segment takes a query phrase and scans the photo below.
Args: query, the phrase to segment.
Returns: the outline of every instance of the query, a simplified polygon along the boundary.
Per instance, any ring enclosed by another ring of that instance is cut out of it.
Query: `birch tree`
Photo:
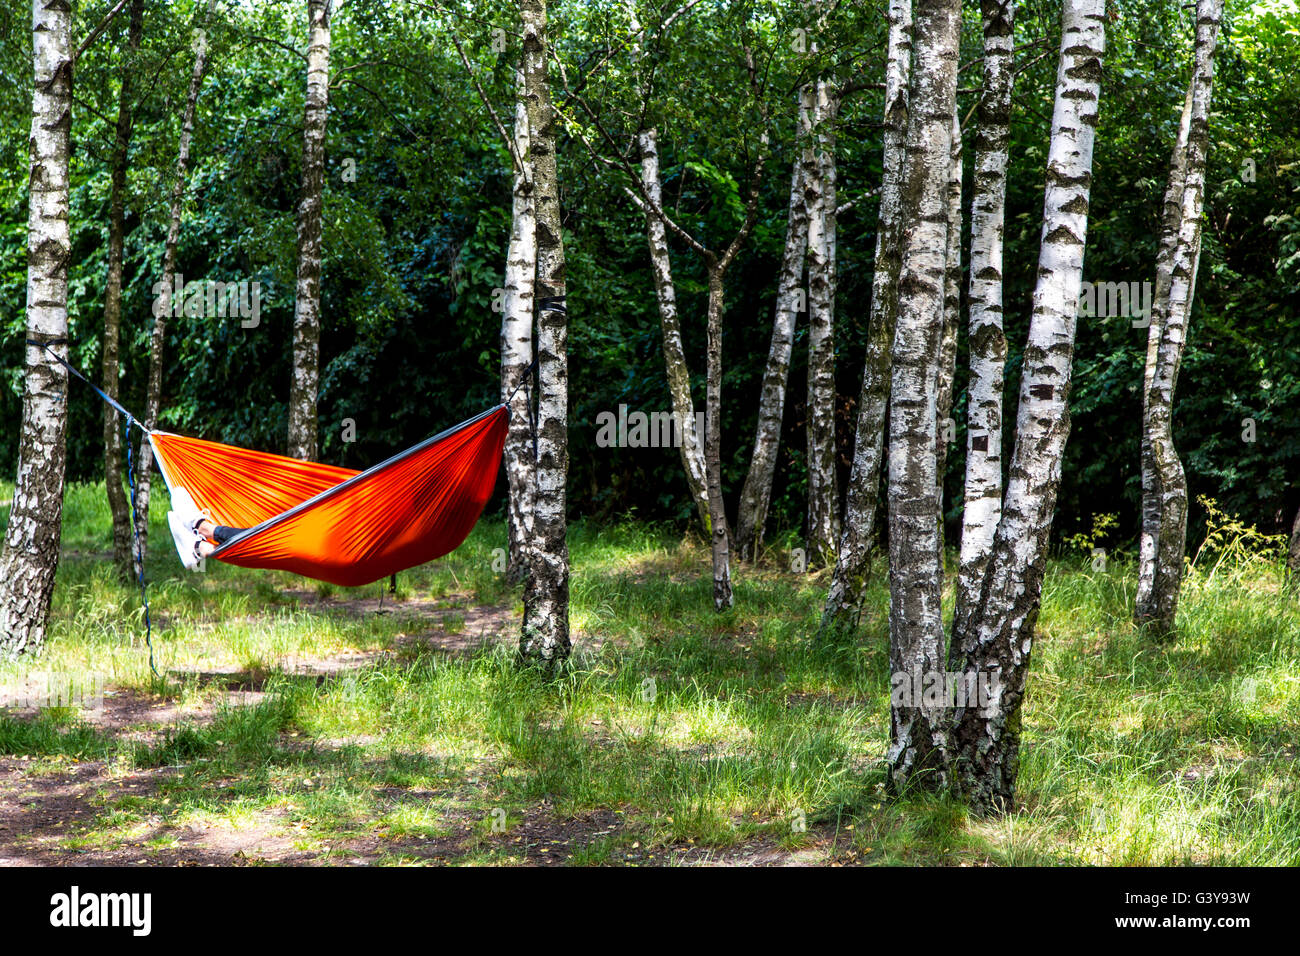
[[[889,25],[884,104],[882,176],[866,359],[858,404],[853,456],[841,534],[821,628],[838,628],[855,618],[860,607],[875,528],[891,377],[891,352],[898,302],[898,281],[901,268],[901,235],[900,212],[907,128],[912,48],[912,0],[889,0]]]
[[[1185,159],[1171,163],[1170,185],[1178,200],[1176,237],[1167,255],[1167,291],[1158,287],[1150,319],[1148,365],[1154,356],[1154,367],[1145,376],[1147,384],[1144,395],[1143,518],[1142,557],[1153,556],[1155,561],[1142,561],[1139,570],[1149,580],[1141,580],[1135,619],[1148,624],[1157,636],[1166,637],[1173,635],[1184,561],[1188,502],[1186,480],[1172,434],[1173,397],[1186,339],[1199,261],[1205,185],[1205,165],[1209,142],[1208,126],[1214,71],[1213,60],[1223,8],[1223,0],[1197,0],[1195,62],[1191,81]],[[1171,226],[1176,214],[1166,211],[1165,228]],[[1151,348],[1151,337],[1158,335],[1158,346]],[[1173,185],[1181,179],[1181,189]]]
[[[808,200],[808,301],[809,325],[807,392],[808,555],[815,563],[832,564],[840,531],[835,439],[834,316],[836,253],[836,203],[835,123],[839,100],[824,77],[815,83],[813,160],[804,177]]]
[[[119,397],[120,359],[120,339],[128,152],[132,136],[134,85],[137,55],[143,30],[144,0],[131,0],[126,47],[120,72],[119,103],[110,162],[110,182],[107,277],[105,287],[101,377],[103,391],[115,400]],[[131,570],[130,505],[123,483],[123,430],[116,411],[107,405],[103,408],[104,470],[107,497],[112,519],[113,562],[120,576],[128,580]]]
[[[711,526],[703,440],[696,430],[696,419],[689,369],[683,345],[666,230],[663,220],[653,212],[653,207],[663,207],[657,127],[652,124],[638,131],[637,140],[642,188],[650,204],[644,211],[652,277],[660,317],[666,373],[676,426],[680,436],[679,449],[689,491],[706,534]],[[644,77],[643,30],[636,7],[636,0],[627,0],[631,35],[631,56],[637,71],[637,89],[644,102],[651,92]],[[694,3],[681,8],[664,22],[666,26]]]
[[[520,387],[533,362],[534,289],[537,269],[537,235],[532,184],[524,158],[530,155],[529,119],[523,69],[517,73],[518,94],[514,122],[512,225],[506,260],[501,338],[502,401],[510,405],[510,422],[503,455],[507,477],[508,579],[515,582],[525,579],[528,570],[527,551],[530,545],[534,479],[529,392]]]
[[[791,355],[798,314],[804,302],[802,292],[805,256],[808,244],[808,210],[804,178],[805,169],[810,165],[812,115],[816,105],[811,84],[805,84],[799,91],[797,157],[792,167],[785,240],[779,275],[772,334],[761,387],[754,445],[739,503],[736,538],[736,546],[741,560],[756,559],[762,543],[776,469]]]
[[[556,149],[558,116],[551,99],[548,77],[547,6],[545,0],[520,0],[523,29],[523,74],[529,138],[528,158],[536,218],[537,268],[536,272],[538,383],[537,414],[537,452],[534,474],[532,542],[524,600],[520,658],[554,671],[570,654],[569,609],[569,561],[566,526],[567,432],[568,379],[565,253],[563,241]]]
[[[33,67],[34,71],[29,146],[29,209],[27,239],[27,288],[24,387],[17,477],[0,560],[0,650],[8,658],[39,649],[43,645],[58,562],[66,459],[67,373],[48,352],[47,347],[66,359],[68,324],[68,266],[71,253],[69,222],[69,175],[73,64],[70,6],[63,0],[32,0]]]
[[[967,436],[963,518],[954,620],[963,622],[975,604],[994,534],[1001,514],[1003,394],[1006,341],[1003,329],[1002,267],[1012,86],[1015,0],[982,0],[983,54],[983,87],[977,108],[971,221],[968,334],[970,362],[967,398]]]
[[[297,210],[297,236],[298,244],[293,335],[293,361],[288,413],[288,455],[299,459],[316,459],[318,448],[319,345],[321,314],[322,233],[325,168],[325,136],[328,107],[331,0],[308,0],[309,29],[302,162],[301,192]]]
[[[936,448],[937,463],[936,470],[939,492],[942,535],[943,494],[946,472],[948,447],[955,429],[951,417],[954,394],[957,343],[961,298],[960,286],[962,274],[963,158],[962,134],[959,117],[955,109],[952,117],[951,150],[948,172],[946,205],[949,224],[945,256],[943,319],[939,361],[939,382],[936,406],[937,427]]]
[[[895,334],[892,347],[889,440],[890,659],[892,680],[910,691],[891,699],[891,744],[886,759],[891,787],[897,792],[912,787],[941,788],[947,785],[947,713],[942,700],[933,702],[912,692],[927,676],[944,670],[944,639],[942,615],[942,548],[936,450],[937,425],[936,408],[948,257],[949,201],[961,12],[961,0],[917,0],[906,147],[907,155],[900,211],[902,219],[901,266]]]
[[[203,26],[194,31],[193,46],[195,55],[181,119],[181,129],[169,209],[169,224],[165,241],[162,269],[163,281],[168,288],[175,274],[195,112],[206,69],[208,44],[205,26],[211,15],[216,0],[209,0]],[[168,309],[155,307],[154,324],[151,335],[149,369],[145,406],[145,428],[151,431],[156,427],[160,413],[168,315]],[[135,509],[141,520],[132,541],[135,574],[140,574],[147,553],[148,521],[152,479],[152,446],[141,438],[137,460]],[[173,302],[181,300],[183,290],[172,288]]]
[[[976,604],[965,621],[955,622],[949,669],[983,682],[988,692],[979,705],[956,709],[953,740],[956,789],[977,814],[1013,806],[1019,758],[1021,715],[1064,449],[1069,431],[1069,398],[1077,312],[1087,231],[1093,152],[1105,41],[1105,0],[1063,0],[1060,53],[1048,161],[1039,261],[1022,371],[1015,442],[1001,514]]]

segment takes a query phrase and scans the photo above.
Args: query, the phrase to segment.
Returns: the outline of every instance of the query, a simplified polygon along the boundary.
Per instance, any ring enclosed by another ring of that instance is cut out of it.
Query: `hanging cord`
[[[140,549],[140,523],[138,514],[131,439],[131,426],[138,427],[147,440],[149,430],[121,405],[55,352],[52,346],[69,344],[67,338],[55,338],[43,341],[28,338],[25,344],[43,348],[70,373],[87,384],[112,408],[124,419],[124,441],[126,446],[128,483],[131,503],[131,516],[133,548],[131,557],[132,565],[136,565],[136,555],[140,554],[137,575],[143,605],[150,670],[155,678],[162,679],[155,666],[154,653],[151,637],[151,621],[144,567],[144,556]]]
[[[537,440],[537,412],[535,408],[533,391],[530,381],[538,377],[539,359],[535,358],[525,371],[523,375],[511,393],[505,404],[509,407],[517,393],[522,387],[526,392],[530,428],[533,450],[534,463],[536,463],[538,455]]]

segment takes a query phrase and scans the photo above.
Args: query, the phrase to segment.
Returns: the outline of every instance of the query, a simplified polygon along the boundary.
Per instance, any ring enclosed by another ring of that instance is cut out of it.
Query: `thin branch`
[[[96,27],[89,34],[73,55],[72,59],[74,64],[87,49],[109,25],[126,4],[127,0],[118,0],[117,4],[110,10]]]

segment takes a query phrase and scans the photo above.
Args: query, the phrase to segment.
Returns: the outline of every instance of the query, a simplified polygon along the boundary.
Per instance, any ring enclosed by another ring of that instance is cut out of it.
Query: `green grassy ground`
[[[776,547],[761,567],[736,574],[736,609],[720,616],[711,610],[707,552],[697,543],[641,525],[573,528],[573,622],[577,645],[572,671],[550,684],[513,666],[510,650],[519,597],[492,568],[504,530],[488,521],[450,558],[401,576],[401,592],[378,609],[379,585],[353,591],[211,563],[203,574],[183,574],[155,512],[150,594],[161,683],[150,679],[137,592],[112,575],[102,489],[70,488],[54,616],[44,656],[0,665],[0,687],[39,672],[102,674],[108,717],[64,707],[0,718],[0,858],[55,860],[73,854],[116,861],[468,863],[827,862],[885,864],[1300,864],[1300,792],[1296,765],[1300,694],[1300,609],[1260,541],[1226,520],[1189,574],[1176,644],[1154,645],[1129,624],[1133,569],[1121,559],[1098,571],[1085,559],[1063,558],[1049,566],[1026,713],[1019,810],[999,819],[974,821],[950,801],[885,799],[879,762],[888,735],[887,590],[878,579],[858,638],[825,646],[815,639],[826,576],[789,573],[788,553]],[[44,799],[50,813],[33,815],[29,801]]]

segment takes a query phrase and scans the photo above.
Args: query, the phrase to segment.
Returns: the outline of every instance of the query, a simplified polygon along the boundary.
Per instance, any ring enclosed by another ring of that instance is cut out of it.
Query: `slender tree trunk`
[[[773,327],[761,390],[754,446],[739,505],[736,539],[737,550],[742,560],[756,560],[761,547],[777,464],[790,360],[801,297],[804,261],[808,240],[808,211],[804,182],[805,162],[798,157],[792,167],[786,238],[779,277]],[[808,138],[812,125],[813,91],[807,84],[800,91],[799,134],[804,154],[812,151]]]
[[[912,47],[912,0],[890,0],[883,133],[883,167],[866,360],[859,400],[854,449],[842,531],[822,622],[822,631],[854,625],[861,603],[876,522],[891,374],[890,352],[894,335],[897,308],[901,242],[900,208],[902,178],[906,155],[905,140],[908,123],[908,102]]]
[[[907,138],[907,163],[902,195],[902,264],[892,362],[889,447],[890,653],[892,680],[910,691],[891,700],[891,744],[887,758],[890,785],[896,792],[911,788],[936,789],[947,786],[947,711],[942,700],[932,701],[914,691],[946,670],[942,612],[942,563],[936,446],[937,428],[936,408],[948,257],[948,201],[952,162],[952,138],[961,19],[961,0],[920,0],[916,5],[915,44]]]
[[[567,428],[568,383],[565,254],[562,233],[556,150],[558,118],[551,101],[547,73],[546,0],[520,0],[524,39],[523,73],[529,126],[531,171],[536,218],[538,319],[537,346],[539,369],[533,534],[520,645],[521,658],[553,671],[567,659],[571,648],[569,628],[569,562],[566,532]]]
[[[520,388],[533,360],[534,288],[537,269],[537,241],[531,182],[525,169],[515,169],[513,182],[512,227],[505,270],[505,297],[501,336],[502,401],[510,404],[511,419],[505,445],[504,458],[508,484],[508,579],[513,582],[523,581],[527,574],[533,507],[533,448],[531,434],[531,413],[529,388]],[[514,132],[517,156],[526,161],[529,154],[528,116],[522,69],[518,77],[519,94],[517,99]]]
[[[1291,532],[1287,567],[1290,575],[1295,576],[1300,573],[1300,511],[1298,509]]]
[[[1151,431],[1146,427],[1160,347],[1162,317],[1167,314],[1174,252],[1181,223],[1182,195],[1184,189],[1194,83],[1188,85],[1171,162],[1162,211],[1160,242],[1157,253],[1155,289],[1147,333],[1147,349],[1144,367],[1141,450],[1142,526],[1139,542],[1138,578],[1134,614],[1135,622],[1143,620],[1144,612],[1153,612],[1152,594],[1155,585],[1157,553],[1162,512],[1156,486],[1156,467]]]
[[[644,208],[652,275],[660,316],[667,378],[685,477],[703,528],[707,534],[710,527],[708,492],[702,436],[697,433],[689,369],[683,346],[665,224],[653,209],[662,209],[662,186],[657,128],[651,126],[639,132],[638,139],[642,187],[653,208]],[[635,0],[626,0],[632,38],[632,58],[639,68],[642,58],[642,29]],[[649,96],[648,85],[639,81],[638,90],[643,99]]]
[[[1014,805],[1023,702],[1064,448],[1069,433],[1069,398],[1076,319],[1086,239],[1094,141],[1105,40],[1105,0],[1064,0],[1060,59],[1048,159],[1039,264],[1023,364],[1015,444],[1001,516],[976,607],[954,636],[953,659],[962,661],[961,673],[986,684],[985,706],[969,706],[956,710],[954,741],[957,788],[975,812],[984,813]]]
[[[729,257],[719,260],[710,255],[707,260],[708,273],[708,344],[706,383],[705,456],[710,512],[714,608],[720,612],[734,605],[730,578],[729,536],[722,491],[720,438],[722,365],[722,321],[725,308],[724,283]]]
[[[66,459],[67,373],[39,343],[48,343],[60,356],[67,357],[67,272],[70,255],[69,206],[69,175],[72,92],[71,10],[65,0],[32,0],[34,78],[29,146],[29,193],[27,306],[24,397],[16,483],[0,561],[0,653],[9,658],[40,649],[44,640],[58,563]]]
[[[811,561],[833,565],[840,532],[835,439],[834,314],[836,282],[836,192],[835,125],[838,101],[824,78],[816,83],[814,119],[816,135],[813,175],[809,177],[808,292],[809,330],[807,391],[808,553]]]
[[[711,527],[705,460],[702,438],[697,432],[689,369],[684,352],[665,226],[661,218],[650,209],[646,209],[646,228],[653,278],[661,321],[665,363],[676,428],[680,435],[680,451],[688,488],[705,531]],[[662,209],[662,191],[656,130],[652,128],[639,133],[641,175],[645,191],[655,206]]]
[[[318,453],[319,342],[320,338],[323,211],[325,168],[325,137],[328,108],[331,0],[308,0],[309,36],[305,105],[301,195],[297,211],[298,250],[293,339],[293,365],[288,414],[288,455],[295,458],[314,460]]]
[[[200,29],[194,46],[195,54],[182,120],[175,175],[169,209],[169,227],[164,247],[163,266],[163,281],[169,288],[175,273],[180,230],[195,112],[206,66],[207,48],[206,35]],[[145,410],[145,428],[151,431],[156,427],[160,411],[168,314],[167,310],[155,308],[155,320],[151,337],[150,358]],[[151,487],[152,446],[142,438],[137,459],[135,509],[139,517],[139,525],[133,539],[134,571],[138,576],[147,554],[148,522]],[[181,289],[172,289],[173,303],[183,298]],[[214,3],[210,1],[206,13],[210,17]]]
[[[1174,443],[1172,431],[1173,398],[1187,333],[1199,262],[1205,182],[1205,165],[1209,142],[1208,127],[1214,70],[1213,59],[1223,7],[1223,0],[1198,0],[1195,63],[1192,81],[1192,98],[1177,237],[1170,264],[1169,291],[1161,315],[1151,315],[1152,327],[1159,323],[1160,340],[1150,387],[1144,401],[1144,427],[1150,452],[1147,464],[1154,466],[1151,478],[1144,482],[1144,515],[1158,509],[1160,515],[1155,550],[1154,576],[1147,603],[1136,607],[1136,619],[1147,622],[1159,638],[1173,635],[1184,561],[1188,500],[1185,476]],[[1148,506],[1147,496],[1159,502]]]
[[[108,265],[105,292],[102,350],[102,389],[113,399],[119,398],[121,305],[122,299],[125,200],[128,155],[133,125],[133,84],[136,68],[135,57],[140,45],[143,26],[143,0],[132,0],[126,49],[121,74],[118,111],[110,169]],[[104,467],[106,492],[112,518],[113,562],[120,576],[128,580],[131,570],[130,505],[123,483],[123,425],[114,409],[105,405],[103,430],[105,449]]]
[[[956,366],[957,338],[960,317],[962,265],[961,261],[963,161],[963,150],[959,117],[955,109],[952,118],[952,151],[948,175],[946,208],[948,220],[944,290],[943,327],[941,336],[937,406],[936,474],[939,488],[941,542],[942,536],[943,497],[949,443],[955,433],[955,426],[951,419]]]
[[[968,388],[967,450],[963,517],[954,622],[964,621],[974,607],[1001,512],[1003,400],[1006,341],[1003,329],[1002,266],[1011,98],[1013,83],[1014,0],[982,0],[983,34],[983,91],[978,107],[974,165],[974,191],[972,196],[969,295],[969,334],[970,372]]]

